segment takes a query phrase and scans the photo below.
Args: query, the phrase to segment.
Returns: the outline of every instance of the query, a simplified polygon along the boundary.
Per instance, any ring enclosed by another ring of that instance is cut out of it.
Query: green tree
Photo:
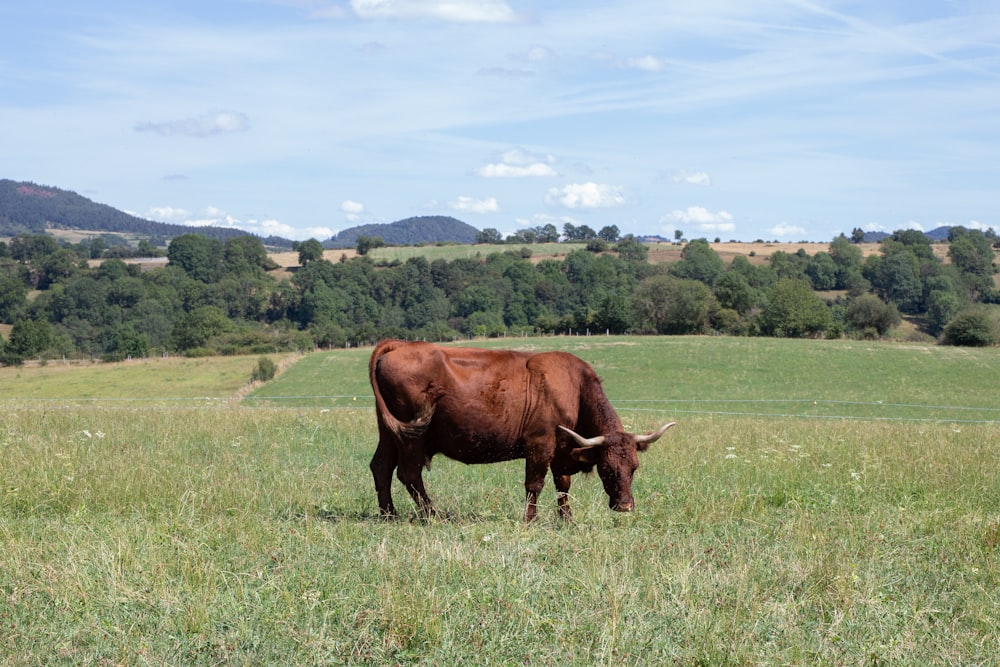
[[[630,234],[618,240],[615,249],[621,259],[627,262],[645,262],[648,258],[648,247]]]
[[[639,333],[672,334],[694,334],[703,333],[708,329],[710,313],[718,306],[709,288],[700,281],[683,279],[667,274],[657,274],[641,281],[637,287],[633,296],[633,325]]]
[[[814,289],[822,291],[835,289],[837,285],[838,267],[830,254],[822,251],[819,251],[813,255],[806,268],[806,274],[812,283]]]
[[[611,244],[617,243],[620,239],[620,231],[617,225],[609,225],[603,227],[598,231],[597,236],[599,239]]]
[[[792,278],[782,278],[767,293],[764,307],[757,321],[761,332],[766,335],[781,337],[795,337],[814,336],[830,328],[832,324],[832,315],[828,306],[817,296],[808,282]]]
[[[542,226],[537,229],[537,243],[555,243],[559,241],[559,232],[555,225],[549,223],[543,226]]]
[[[0,274],[0,322],[11,323],[22,316],[27,307],[27,286],[23,281],[13,277]]]
[[[682,251],[681,260],[671,265],[670,273],[680,278],[699,281],[707,285],[713,285],[716,279],[724,271],[724,264],[720,256],[709,244],[706,239],[700,238],[688,242]]]
[[[499,231],[494,228],[485,228],[476,234],[475,239],[475,244],[497,244],[502,243],[503,239]]]
[[[944,332],[946,326],[960,311],[963,305],[961,300],[952,290],[939,289],[931,291],[927,299],[927,326],[929,334],[937,336]]]
[[[887,301],[893,303],[903,312],[912,313],[918,312],[922,304],[923,294],[923,285],[918,270],[919,265],[915,256],[908,252],[894,252],[882,261],[876,279],[873,283]]]
[[[969,230],[963,227],[954,227],[949,230],[949,245],[948,256],[961,275],[961,280],[973,302],[983,300],[984,296],[994,291],[994,255],[991,240],[979,230]]]
[[[593,317],[592,323],[595,329],[617,334],[625,333],[631,328],[632,320],[632,307],[631,300],[625,293],[608,294],[601,300]]]
[[[304,266],[310,262],[321,260],[324,256],[324,249],[321,243],[313,237],[307,240],[293,245],[293,250],[297,250],[298,254],[299,265]],[[366,254],[367,248],[365,253],[359,252],[359,254]]]
[[[49,322],[41,319],[24,319],[15,322],[11,329],[9,339],[5,347],[5,353],[16,355],[22,358],[28,358],[36,356],[45,350],[53,343],[53,330]]]
[[[188,313],[177,321],[172,331],[172,340],[174,348],[181,351],[185,351],[205,346],[214,337],[234,330],[234,324],[221,309],[215,306],[202,306]]]
[[[371,237],[372,236],[361,235],[356,240],[356,250],[359,255],[363,256],[368,254],[373,249],[386,246],[383,238],[379,236]]]
[[[747,315],[759,300],[759,294],[749,283],[742,273],[730,270],[719,276],[715,283],[714,292],[716,298],[722,308],[731,309],[742,315]]]
[[[225,274],[239,276],[262,276],[267,268],[273,265],[262,242],[256,237],[248,235],[241,235],[226,240],[223,249],[223,269]]]
[[[213,282],[219,278],[222,272],[223,247],[219,241],[199,234],[190,233],[175,237],[169,244],[167,254],[169,264],[181,268],[187,276],[203,283]]]

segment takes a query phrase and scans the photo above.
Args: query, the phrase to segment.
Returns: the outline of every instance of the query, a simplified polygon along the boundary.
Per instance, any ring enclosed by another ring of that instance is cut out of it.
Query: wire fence
[[[859,401],[820,399],[610,399],[619,412],[646,412],[671,415],[738,417],[766,419],[797,419],[956,423],[1000,425],[1000,406],[971,406],[924,404],[884,401]],[[87,405],[126,405],[139,408],[160,409],[172,406],[206,406],[239,405],[251,407],[276,407],[319,408],[325,410],[374,409],[374,401],[370,395],[343,394],[328,395],[296,395],[227,397],[34,398],[2,399],[0,403],[6,410],[22,405],[40,405],[53,408]]]

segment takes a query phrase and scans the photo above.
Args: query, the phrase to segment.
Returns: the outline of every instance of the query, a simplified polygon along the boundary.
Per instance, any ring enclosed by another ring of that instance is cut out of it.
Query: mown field
[[[438,458],[424,479],[444,518],[421,522],[402,488],[394,489],[403,520],[380,522],[367,464],[377,439],[366,377],[367,349],[306,354],[272,382],[242,397],[256,358],[196,360],[179,373],[169,360],[70,369],[91,392],[83,399],[53,367],[0,369],[0,664],[145,664],[890,665],[989,665],[1000,655],[1000,405],[996,395],[1000,358],[996,351],[870,343],[755,339],[591,337],[496,340],[482,344],[573,351],[595,365],[626,424],[641,431],[670,418],[679,424],[642,456],[633,489],[638,509],[629,515],[611,513],[597,476],[576,479],[572,491],[576,523],[560,524],[550,483],[535,525],[522,526],[522,464],[470,467]]]

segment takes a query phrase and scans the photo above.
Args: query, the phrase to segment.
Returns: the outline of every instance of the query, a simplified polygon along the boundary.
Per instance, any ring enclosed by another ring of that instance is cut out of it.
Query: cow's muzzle
[[[629,512],[633,511],[634,507],[634,501],[630,500],[625,502],[615,503],[611,504],[611,510],[619,512]]]

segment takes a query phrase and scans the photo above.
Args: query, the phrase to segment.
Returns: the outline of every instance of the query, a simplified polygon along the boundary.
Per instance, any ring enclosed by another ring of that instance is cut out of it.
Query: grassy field
[[[309,354],[241,402],[233,401],[125,401],[99,377],[144,390],[144,397],[236,396],[241,382],[217,382],[227,363],[242,362],[247,377],[257,358],[198,360],[191,373],[207,385],[164,383],[156,367],[171,360],[73,369],[94,394],[117,400],[83,402],[22,400],[3,368],[0,435],[0,664],[142,664],[867,665],[989,665],[1000,653],[1000,404],[994,396],[1000,365],[997,351],[864,343],[713,338],[591,338],[489,341],[483,345],[570,349],[594,364],[627,424],[642,430],[670,417],[680,423],[642,456],[634,487],[638,510],[629,516],[609,512],[598,477],[577,478],[572,489],[576,523],[560,525],[550,483],[536,524],[522,526],[522,463],[469,467],[438,458],[424,478],[445,518],[420,522],[402,488],[394,489],[404,520],[380,523],[367,464],[377,440],[365,372],[368,349]],[[37,395],[72,398],[35,375],[52,372],[50,367],[17,369],[17,381]]]

